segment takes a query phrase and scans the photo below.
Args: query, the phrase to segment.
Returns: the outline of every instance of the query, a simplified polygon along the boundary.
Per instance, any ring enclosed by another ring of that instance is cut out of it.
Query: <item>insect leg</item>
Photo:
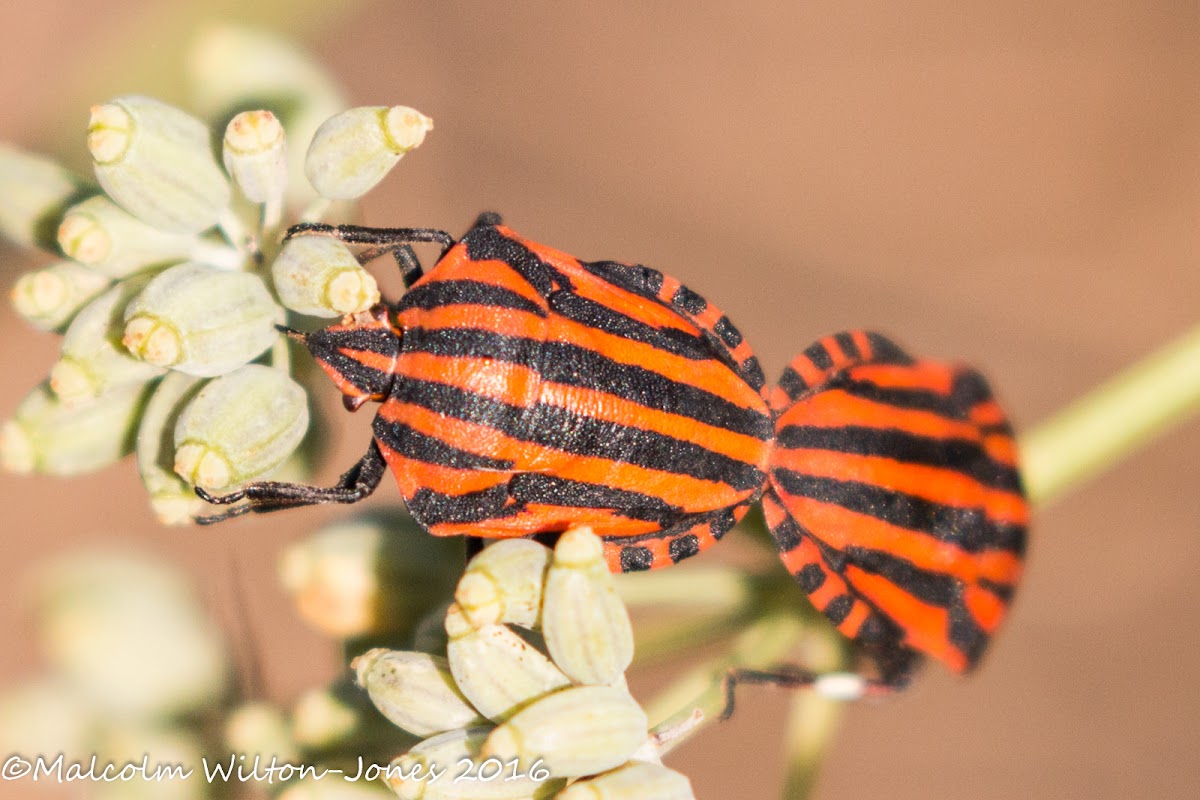
[[[316,487],[302,484],[267,481],[250,483],[238,490],[224,495],[216,496],[197,486],[196,494],[207,502],[217,505],[231,505],[245,500],[246,502],[220,514],[195,517],[198,524],[209,524],[248,513],[264,513],[293,507],[331,503],[354,503],[370,495],[378,486],[386,470],[386,462],[373,440],[367,453],[331,487]]]
[[[434,229],[418,228],[370,228],[352,225],[333,226],[315,223],[301,223],[289,229],[285,238],[308,235],[328,236],[350,244],[371,246],[358,254],[359,262],[365,264],[391,251],[399,265],[406,289],[423,276],[423,269],[412,248],[411,243],[438,243],[442,248],[439,259],[455,244],[454,239],[448,233]]]
[[[869,679],[856,673],[844,672],[817,673],[794,665],[783,665],[767,671],[739,668],[731,668],[725,675],[722,686],[725,698],[725,705],[720,715],[722,721],[727,720],[733,715],[735,708],[735,690],[738,685],[771,685],[786,689],[810,688],[826,698],[846,701],[889,694],[902,689],[905,684]]]

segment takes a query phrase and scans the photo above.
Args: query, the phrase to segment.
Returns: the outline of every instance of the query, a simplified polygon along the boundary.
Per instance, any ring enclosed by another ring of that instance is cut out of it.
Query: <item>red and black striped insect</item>
[[[1011,428],[982,376],[970,368],[914,359],[879,333],[848,331],[817,340],[786,368],[777,388],[768,392],[758,360],[728,317],[678,281],[653,269],[608,261],[586,262],[515,235],[494,215],[484,215],[459,242],[436,230],[301,226],[290,235],[327,235],[367,247],[363,260],[393,252],[410,288],[393,309],[385,307],[304,336],[308,348],[341,389],[348,409],[379,400],[368,453],[331,489],[263,481],[211,501],[236,506],[218,518],[318,503],[353,503],[373,492],[390,466],[412,516],[432,534],[500,538],[559,532],[584,523],[602,537],[614,572],[668,567],[711,546],[759,500],[783,561],[820,611],[876,660],[885,685],[902,686],[921,653],[962,672],[975,665],[1004,615],[1021,572],[1027,516]],[[410,244],[436,241],[444,250],[435,267],[423,276]]]

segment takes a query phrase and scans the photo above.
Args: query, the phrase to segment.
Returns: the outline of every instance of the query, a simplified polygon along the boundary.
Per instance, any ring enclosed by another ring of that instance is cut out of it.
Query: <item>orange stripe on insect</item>
[[[952,576],[968,583],[984,579],[1007,584],[1010,570],[1020,562],[1013,554],[1001,551],[970,553],[954,544],[917,530],[902,527],[846,509],[837,504],[788,495],[785,500],[792,515],[815,537],[838,550],[854,546],[878,551],[909,562],[920,569]]]
[[[966,656],[949,642],[947,636],[949,616],[946,610],[921,601],[884,577],[865,572],[851,565],[846,568],[847,576],[856,588],[869,602],[898,623],[903,630],[905,643],[940,660],[959,673],[968,667]]]
[[[542,378],[537,371],[521,365],[484,358],[474,358],[459,356],[443,356],[418,352],[401,353],[396,366],[396,373],[406,378],[451,385],[472,393],[517,406],[530,407],[537,401]]]
[[[1019,456],[1016,442],[1011,436],[1002,434],[991,434],[983,436],[983,447],[990,458],[1008,466],[1017,467],[1019,460]]]
[[[892,430],[935,439],[959,439],[978,444],[981,439],[978,429],[969,423],[948,418],[933,412],[911,409],[903,409],[852,395],[841,389],[826,389],[794,405],[780,416],[777,425],[797,425],[830,428],[840,428],[850,426]]]
[[[857,636],[862,626],[870,616],[872,612],[868,605],[860,600],[855,599],[850,611],[842,622],[836,625],[837,630],[846,636],[852,639]]]
[[[470,304],[440,306],[429,310],[418,308],[407,309],[399,316],[407,329],[440,330],[464,330],[479,329],[506,336],[541,339],[547,321],[531,312],[518,309],[487,307]]]
[[[1007,610],[1006,603],[990,591],[979,587],[969,586],[964,589],[963,600],[965,605],[980,628],[990,634],[997,630],[1004,617]]]
[[[954,375],[945,365],[934,362],[919,362],[914,365],[870,364],[853,367],[850,371],[851,377],[856,380],[864,380],[883,388],[925,390],[948,396],[952,390]]]
[[[854,481],[878,486],[941,504],[963,509],[984,508],[996,523],[1025,524],[1028,520],[1028,512],[1023,499],[1018,495],[991,489],[968,475],[954,470],[902,462],[895,459],[819,450],[799,449],[779,449],[773,460],[774,464],[801,473],[843,481]]]

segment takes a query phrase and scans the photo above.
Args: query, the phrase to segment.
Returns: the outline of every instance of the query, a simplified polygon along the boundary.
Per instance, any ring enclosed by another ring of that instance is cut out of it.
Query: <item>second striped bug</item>
[[[983,377],[971,368],[913,358],[880,333],[852,330],[822,338],[797,355],[771,390],[751,349],[727,316],[680,282],[651,268],[608,261],[587,262],[520,237],[487,213],[459,240],[434,229],[299,225],[288,236],[323,235],[364,247],[363,262],[391,252],[401,266],[408,290],[394,308],[382,306],[302,338],[342,392],[348,409],[379,401],[369,451],[331,488],[262,481],[208,501],[233,507],[201,522],[304,505],[357,502],[376,489],[389,467],[412,516],[432,534],[503,538],[562,532],[572,525],[588,525],[603,538],[611,570],[635,571],[667,567],[710,547],[759,501],[782,560],[818,609],[876,661],[883,687],[904,686],[921,655],[931,656],[959,673],[973,668],[1005,615],[1022,570],[1028,515],[1011,427]],[[425,274],[410,247],[415,243],[436,243],[443,248],[437,264]]]

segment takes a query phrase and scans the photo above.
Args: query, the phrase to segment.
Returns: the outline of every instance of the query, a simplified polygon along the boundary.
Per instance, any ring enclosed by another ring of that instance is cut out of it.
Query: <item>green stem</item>
[[[1053,416],[1021,439],[1022,473],[1031,501],[1038,506],[1044,505],[1099,473],[1149,440],[1200,409],[1200,328],[1199,324],[1183,336],[1114,377]]]
[[[665,691],[645,706],[648,716],[655,724],[651,734],[670,736],[659,745],[660,754],[665,754],[707,725],[719,719],[726,706],[725,677],[731,667],[769,669],[785,659],[809,629],[801,617],[794,613],[772,612],[756,620],[736,639],[727,654],[692,669]],[[694,724],[686,724],[694,717],[698,718]]]

